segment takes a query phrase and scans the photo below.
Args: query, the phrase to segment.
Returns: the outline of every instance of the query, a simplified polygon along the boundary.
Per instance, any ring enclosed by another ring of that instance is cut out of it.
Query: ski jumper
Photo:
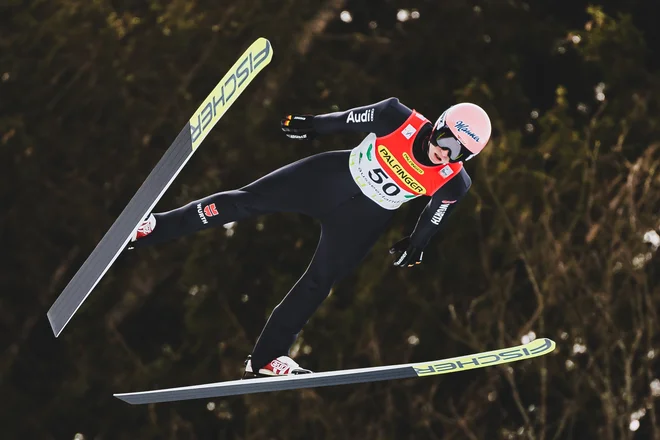
[[[321,236],[314,255],[306,271],[273,311],[260,335],[252,352],[252,365],[255,371],[279,356],[287,354],[297,335],[329,293],[332,286],[355,268],[384,232],[396,208],[406,201],[423,195],[432,197],[421,214],[410,241],[423,248],[453,208],[469,189],[471,181],[461,164],[433,165],[423,149],[431,130],[431,124],[422,116],[402,104],[395,97],[371,105],[314,117],[314,128],[320,134],[350,131],[370,133],[355,150],[332,151],[314,155],[280,168],[240,189],[216,193],[169,212],[155,213],[156,225],[152,233],[134,243],[135,248],[152,245],[204,229],[219,226],[253,216],[277,212],[290,212],[304,214],[319,220],[321,224]]]

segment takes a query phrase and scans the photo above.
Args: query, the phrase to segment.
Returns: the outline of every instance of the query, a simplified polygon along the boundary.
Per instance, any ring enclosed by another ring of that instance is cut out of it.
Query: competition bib
[[[394,210],[398,208],[404,203],[425,193],[425,188],[404,170],[384,145],[377,145],[377,136],[372,132],[351,152],[349,160],[349,168],[353,178],[364,194],[385,209]],[[406,186],[404,188],[389,176],[393,171],[402,179]],[[379,161],[378,156],[390,169],[386,171]]]

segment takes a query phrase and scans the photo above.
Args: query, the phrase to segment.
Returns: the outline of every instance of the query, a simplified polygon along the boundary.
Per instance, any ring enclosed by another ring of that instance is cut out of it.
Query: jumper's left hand
[[[313,123],[314,117],[313,115],[300,115],[295,114],[291,115],[288,115],[281,120],[281,128],[287,137],[298,140],[312,140],[317,134],[315,131]]]
[[[398,254],[394,263],[395,266],[404,267],[412,267],[418,264],[421,264],[423,257],[423,249],[415,246],[410,243],[410,237],[406,237],[395,244],[390,248],[390,254]]]

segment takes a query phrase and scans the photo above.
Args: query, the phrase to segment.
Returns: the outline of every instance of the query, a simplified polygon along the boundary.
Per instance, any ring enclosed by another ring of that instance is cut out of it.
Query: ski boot
[[[243,379],[247,379],[260,377],[283,376],[303,374],[307,374],[312,373],[312,371],[302,368],[294,360],[287,356],[281,356],[275,359],[268,364],[260,368],[258,372],[253,372],[251,361],[251,356],[248,357],[245,362],[245,370],[243,375]]]
[[[129,250],[135,247],[131,244],[135,242],[135,241],[148,235],[153,231],[156,225],[156,219],[153,214],[150,214],[148,218],[142,222],[140,224],[131,239],[127,247]]]

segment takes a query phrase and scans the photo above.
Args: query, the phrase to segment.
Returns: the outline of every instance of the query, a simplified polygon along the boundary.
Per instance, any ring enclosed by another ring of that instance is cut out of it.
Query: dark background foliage
[[[251,1],[167,0],[129,1],[97,0],[5,1],[0,6],[0,234],[3,252],[0,274],[0,437],[12,439],[659,439],[660,365],[658,260],[660,133],[659,29],[660,3],[647,0],[616,1],[424,0],[407,1],[322,0]],[[357,272],[341,282],[304,330],[294,348],[295,358],[315,371],[431,360],[517,344],[532,337],[553,337],[559,347],[551,356],[503,367],[430,378],[131,408],[111,393],[234,379],[240,375],[243,362],[270,312],[304,270],[318,240],[318,225],[308,218],[286,214],[261,217],[121,256],[58,339],[50,331],[45,312],[115,219],[195,109],[242,51],[259,35],[269,38],[275,50],[274,60],[227,113],[157,206],[162,212],[211,193],[241,186],[281,165],[320,151],[352,148],[360,136],[340,135],[296,143],[279,134],[279,117],[290,112],[325,113],[395,96],[433,119],[448,105],[464,99],[481,104],[490,114],[496,129],[489,150],[466,166],[475,183],[469,195],[430,245],[423,265],[410,270],[394,270],[387,246],[410,231],[425,201],[416,201],[398,211],[393,225]],[[340,20],[341,11],[351,12],[351,22]]]

